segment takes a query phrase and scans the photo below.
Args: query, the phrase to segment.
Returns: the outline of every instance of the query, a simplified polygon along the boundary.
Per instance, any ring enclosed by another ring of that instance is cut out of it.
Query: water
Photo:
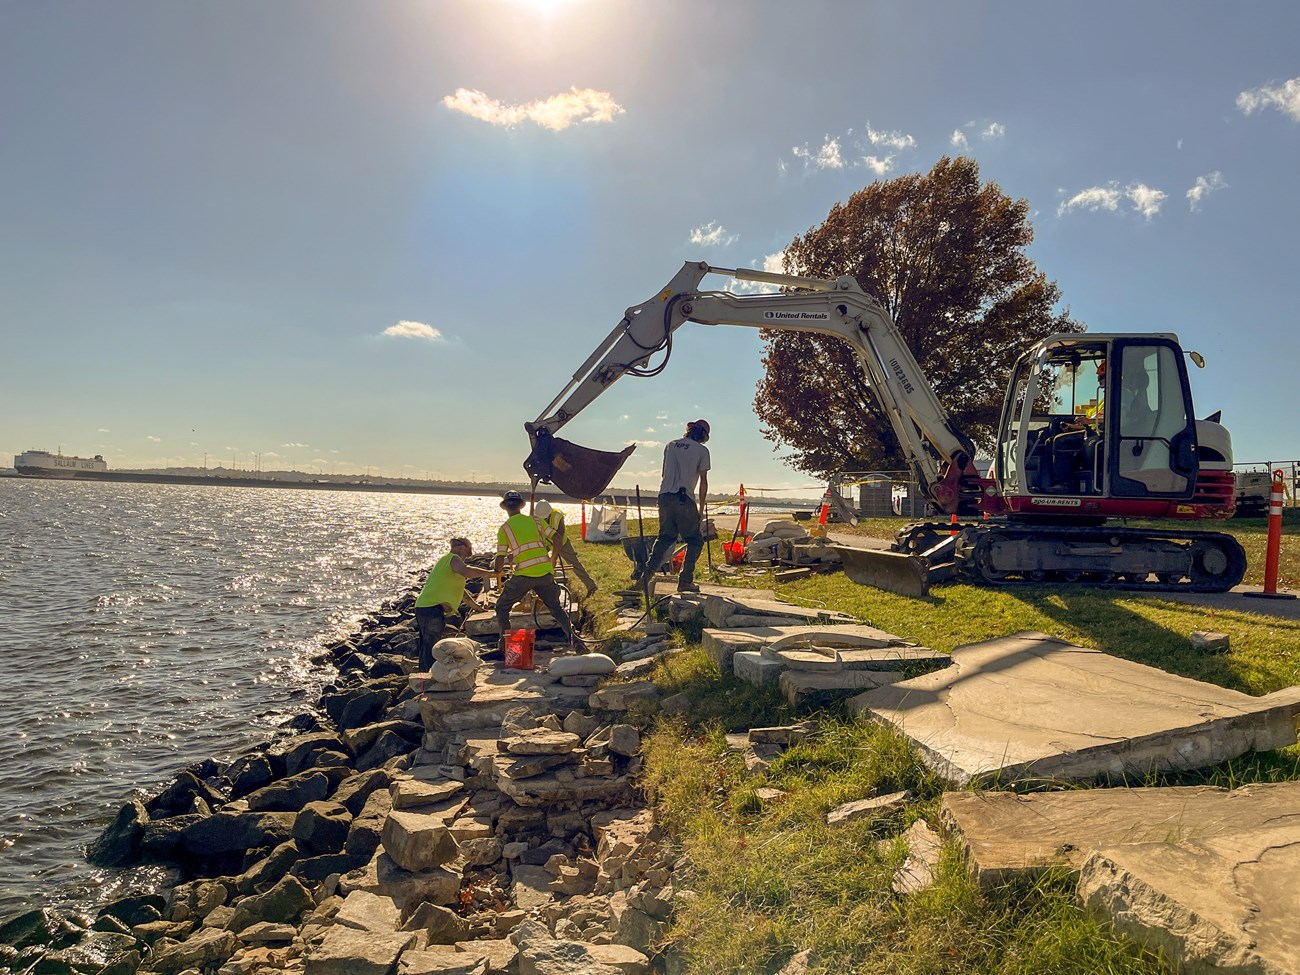
[[[470,537],[476,552],[493,551],[501,515],[497,498],[0,479],[0,740],[7,751],[0,765],[0,920],[36,904],[99,904],[158,881],[160,870],[106,871],[87,866],[82,852],[129,795],[159,790],[182,767],[208,757],[228,758],[269,737],[283,720],[309,709],[330,673],[308,662],[324,643],[351,630],[357,619],[413,582],[411,571],[429,566],[455,534]]]

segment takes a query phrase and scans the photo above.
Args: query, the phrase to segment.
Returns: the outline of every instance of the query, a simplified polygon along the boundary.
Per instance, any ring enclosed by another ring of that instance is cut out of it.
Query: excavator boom
[[[587,497],[594,486],[599,494],[630,453],[595,452],[553,436],[623,375],[652,376],[662,371],[671,353],[674,332],[686,322],[808,332],[840,338],[855,350],[868,381],[901,444],[915,476],[937,509],[946,513],[958,510],[958,481],[972,466],[974,446],[953,424],[888,314],[851,276],[828,280],[740,269],[718,268],[690,261],[654,297],[630,308],[535,421],[525,425],[534,449],[524,465],[532,477],[553,483],[572,496]],[[700,290],[700,281],[710,273],[781,286],[787,290],[777,294],[737,295],[729,292]],[[652,367],[649,360],[662,351],[665,359]]]

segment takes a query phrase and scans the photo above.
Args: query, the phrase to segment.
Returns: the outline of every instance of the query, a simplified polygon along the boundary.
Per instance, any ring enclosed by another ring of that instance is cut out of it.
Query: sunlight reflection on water
[[[309,663],[324,642],[349,630],[358,618],[412,583],[458,533],[469,536],[477,552],[492,552],[501,515],[497,498],[0,479],[0,605],[4,611],[0,634],[0,739],[11,743],[0,781],[0,919],[14,914],[39,893],[58,902],[111,895],[127,878],[90,870],[80,852],[132,791],[156,790],[182,766],[209,757],[228,757],[269,736],[279,723],[301,710],[330,675]]]

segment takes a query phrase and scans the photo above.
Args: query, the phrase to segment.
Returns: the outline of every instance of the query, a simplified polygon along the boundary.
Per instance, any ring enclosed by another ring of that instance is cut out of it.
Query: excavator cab
[[[1013,514],[1093,515],[1101,517],[1158,516],[1171,503],[1192,498],[1198,475],[1197,433],[1183,351],[1173,335],[1057,335],[1042,341],[1021,357],[1014,368],[1001,419],[994,473],[1007,508]]]

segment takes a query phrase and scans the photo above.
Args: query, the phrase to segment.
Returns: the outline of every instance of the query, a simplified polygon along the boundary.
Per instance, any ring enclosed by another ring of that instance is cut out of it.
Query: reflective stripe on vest
[[[449,552],[436,563],[415,603],[416,608],[422,608],[443,605],[454,611],[458,608],[463,598],[467,578],[454,571],[452,564],[455,557],[454,553]]]
[[[512,559],[515,573],[522,576],[539,577],[552,573],[553,567],[548,549],[543,539],[543,533],[547,539],[553,534],[549,525],[545,526],[532,516],[519,513],[509,518],[500,528],[498,540],[498,554],[509,553]]]

